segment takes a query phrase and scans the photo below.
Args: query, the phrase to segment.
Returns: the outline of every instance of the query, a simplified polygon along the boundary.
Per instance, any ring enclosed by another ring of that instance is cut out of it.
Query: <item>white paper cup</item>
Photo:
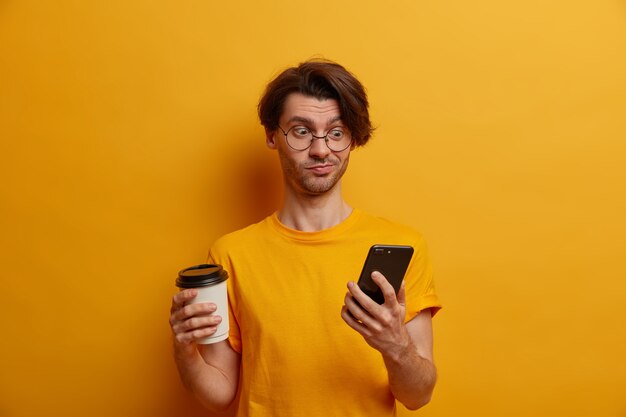
[[[218,326],[216,332],[212,335],[198,341],[199,344],[211,344],[228,339],[229,331],[228,300],[227,293],[227,283],[228,275],[221,265],[211,264],[203,264],[184,269],[180,271],[176,284],[181,290],[191,288],[197,289],[198,293],[196,297],[187,302],[187,304],[200,303],[212,303],[216,305],[217,309],[213,314],[221,316],[222,320]]]

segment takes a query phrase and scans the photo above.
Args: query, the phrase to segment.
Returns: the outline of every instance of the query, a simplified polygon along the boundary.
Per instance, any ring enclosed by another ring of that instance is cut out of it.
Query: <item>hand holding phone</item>
[[[379,304],[384,304],[384,296],[381,290],[371,277],[372,271],[378,271],[385,277],[392,286],[397,294],[413,254],[414,250],[411,246],[397,245],[390,245],[376,244],[370,248],[357,284],[363,292]]]

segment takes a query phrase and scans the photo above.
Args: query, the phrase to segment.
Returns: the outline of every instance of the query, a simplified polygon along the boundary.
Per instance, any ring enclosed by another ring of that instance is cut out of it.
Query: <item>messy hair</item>
[[[267,85],[266,89],[258,104],[258,112],[261,123],[267,131],[275,131],[279,126],[279,120],[282,114],[285,100],[291,93],[298,93],[319,99],[336,99],[340,109],[342,121],[352,134],[354,146],[364,146],[374,130],[369,118],[367,94],[362,84],[348,71],[342,66],[332,61],[317,59],[304,62],[295,67],[291,67],[285,70]]]

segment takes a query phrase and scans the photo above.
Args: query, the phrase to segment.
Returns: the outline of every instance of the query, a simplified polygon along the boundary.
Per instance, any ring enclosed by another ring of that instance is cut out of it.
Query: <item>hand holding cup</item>
[[[203,264],[181,270],[175,284],[182,290],[173,297],[171,311],[170,324],[178,342],[185,343],[211,344],[227,339],[229,330],[228,313],[228,304],[226,284],[229,275],[220,265],[208,264]]]

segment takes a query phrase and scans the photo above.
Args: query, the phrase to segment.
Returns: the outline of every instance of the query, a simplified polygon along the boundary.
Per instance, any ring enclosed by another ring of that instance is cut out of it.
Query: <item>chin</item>
[[[301,184],[302,189],[309,194],[314,195],[319,195],[324,194],[334,189],[337,183],[336,181],[325,181],[322,183],[312,181],[308,181]]]

